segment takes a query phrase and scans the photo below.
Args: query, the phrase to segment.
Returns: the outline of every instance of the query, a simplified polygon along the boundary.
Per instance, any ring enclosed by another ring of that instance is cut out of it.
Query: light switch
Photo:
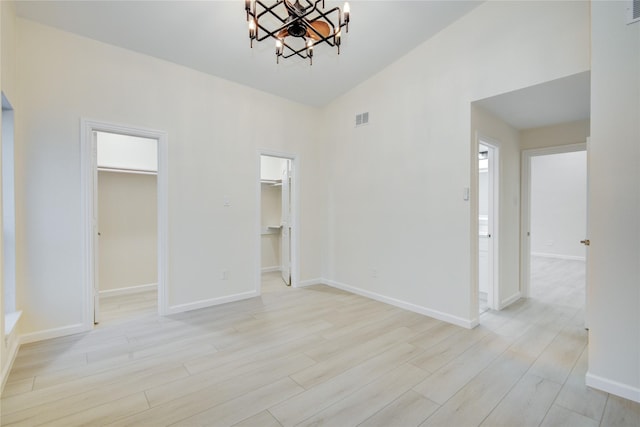
[[[223,199],[223,206],[225,207],[229,207],[231,206],[231,202],[230,201],[229,196],[224,196]]]
[[[463,190],[463,200],[468,201],[470,197],[470,189],[469,187],[465,187]]]

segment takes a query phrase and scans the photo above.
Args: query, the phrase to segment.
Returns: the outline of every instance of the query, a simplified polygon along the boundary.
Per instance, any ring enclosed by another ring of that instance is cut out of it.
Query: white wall
[[[122,169],[129,170],[152,171],[157,171],[158,159],[158,141],[153,139],[145,138],[102,132],[97,132],[97,164],[98,168]]]
[[[0,88],[10,101],[14,109],[19,107],[15,62],[16,55],[15,40],[15,28],[16,22],[15,11],[13,2],[1,1],[0,6]],[[0,273],[0,392],[4,385],[8,375],[10,367],[18,349],[18,333],[17,329],[7,337],[5,335],[4,288],[4,281]],[[2,260],[3,237],[0,232],[0,260]],[[23,213],[17,209],[16,217]],[[2,229],[1,218],[0,219],[0,230]],[[17,309],[21,308],[19,303]]]
[[[477,230],[472,230],[473,219],[469,202],[463,200],[463,188],[471,186],[470,163],[475,154],[470,152],[470,102],[476,100],[589,70],[589,5],[585,2],[486,2],[399,60],[331,104],[326,110],[327,125],[324,139],[329,151],[329,262],[326,275],[333,283],[368,295],[395,301],[405,306],[470,327],[478,313],[471,300],[472,279],[471,242],[477,241]],[[518,210],[518,178],[507,187],[508,197],[504,199],[514,210]],[[353,128],[355,112],[370,111],[370,125],[359,128]],[[511,288],[518,288],[517,273],[514,279],[504,284]],[[514,265],[518,265],[516,244]],[[508,176],[519,168],[514,165]]]
[[[268,156],[262,155],[260,161],[261,159],[261,180],[267,180],[274,181],[281,180],[283,172],[286,167],[289,160],[277,157]]]
[[[640,143],[640,24],[626,25],[625,20],[625,2],[607,2],[593,1],[592,9],[591,130],[589,168],[589,238],[591,242],[588,259],[588,319],[590,327],[588,384],[640,402]]]
[[[300,219],[300,281],[321,278],[324,224],[324,213],[316,207],[325,204],[324,166],[311,160],[323,156],[322,146],[314,135],[319,134],[316,110],[170,63],[67,33],[29,21],[17,19],[18,65],[22,106],[16,124],[19,135],[17,179],[21,188],[17,202],[25,214],[19,224],[18,277],[22,281],[17,297],[26,304],[21,330],[29,339],[70,332],[82,322],[82,247],[80,173],[80,117],[166,131],[169,137],[168,146],[169,261],[168,276],[170,307],[182,309],[255,294],[257,273],[260,263],[256,228],[260,213],[256,188],[259,177],[256,158],[260,148],[299,155]],[[221,270],[228,270],[228,281],[221,278]],[[304,133],[310,136],[303,142],[296,136]],[[224,207],[225,195],[232,206]]]
[[[157,242],[158,231],[157,224],[157,176],[153,175],[103,171],[98,171],[98,219],[100,235],[98,239],[99,271],[99,291],[127,288],[157,283],[157,259],[158,255]]]
[[[489,2],[483,4],[410,53],[327,107],[327,118],[332,123],[325,138],[330,150],[330,238],[328,275],[333,281],[367,293],[413,304],[415,308],[457,323],[470,325],[477,313],[471,299],[472,279],[471,242],[478,240],[471,229],[472,219],[470,203],[463,200],[463,188],[471,186],[470,163],[475,154],[470,152],[471,101],[584,71],[589,68],[589,6],[582,2]],[[505,200],[515,212],[518,208],[518,182],[517,178],[507,186]],[[359,128],[352,127],[354,113],[370,111],[370,125]],[[515,279],[504,284],[512,289],[518,287],[517,274],[509,273]],[[516,166],[504,176],[518,175]],[[518,265],[516,244],[514,265]],[[371,269],[377,270],[377,277],[372,277]]]
[[[531,157],[531,253],[535,256],[544,256],[563,259],[585,260],[585,248],[579,241],[586,238],[586,225],[587,155],[585,151]]]

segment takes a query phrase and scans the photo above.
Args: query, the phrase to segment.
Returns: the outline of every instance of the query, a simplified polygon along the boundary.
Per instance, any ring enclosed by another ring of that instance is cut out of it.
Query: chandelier
[[[344,26],[347,32],[350,19],[350,10],[348,2],[344,4],[343,11],[338,6],[324,12],[324,0],[295,0],[295,3],[290,0],[280,0],[269,2],[264,2],[260,0],[245,0],[245,7],[249,30],[250,46],[253,47],[254,40],[259,42],[270,38],[275,40],[275,53],[278,64],[281,57],[286,58],[297,56],[304,59],[308,58],[313,65],[313,50],[315,45],[325,43],[337,49],[340,54],[341,31]]]

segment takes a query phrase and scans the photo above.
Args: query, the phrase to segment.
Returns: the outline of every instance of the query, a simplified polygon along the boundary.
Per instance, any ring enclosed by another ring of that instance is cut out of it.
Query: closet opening
[[[296,265],[295,191],[294,168],[295,158],[290,156],[260,153],[260,188],[259,192],[260,208],[260,225],[259,290],[263,292],[282,290],[286,286],[295,286]]]
[[[97,203],[98,237],[96,273],[98,296],[96,303],[96,323],[157,313],[158,254],[157,211],[157,139],[147,138],[97,131],[95,135],[97,147]]]
[[[88,331],[97,324],[167,314],[167,251],[168,223],[167,136],[164,132],[81,119],[82,137],[81,143],[84,250],[83,326]]]

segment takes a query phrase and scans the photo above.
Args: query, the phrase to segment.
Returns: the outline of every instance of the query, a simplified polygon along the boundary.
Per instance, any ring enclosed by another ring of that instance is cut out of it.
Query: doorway
[[[281,154],[261,152],[259,167],[260,232],[258,280],[260,292],[280,289],[284,286],[295,286],[297,269],[296,258],[296,212],[295,157]]]
[[[157,233],[157,139],[145,138],[106,132],[95,131],[97,149],[97,184],[96,188],[97,204],[98,243],[96,249],[96,266],[95,285],[97,292],[94,313],[94,323],[103,323],[157,313]]]
[[[479,138],[478,143],[478,310],[480,314],[490,309],[496,309],[495,299],[498,279],[498,258],[497,253],[498,239],[499,185],[498,167],[499,151],[498,144],[485,138]]]
[[[168,231],[167,220],[168,216],[167,195],[167,135],[163,132],[83,119],[81,123],[82,133],[81,137],[82,189],[84,244],[83,326],[87,329],[92,329],[100,320],[100,251],[102,235],[100,220],[100,202],[99,182],[101,173],[104,180],[115,181],[131,180],[123,178],[125,174],[155,176],[156,253],[150,257],[156,260],[155,283],[124,283],[122,287],[117,284],[107,292],[125,294],[137,292],[154,285],[157,290],[156,310],[159,315],[167,314],[167,239]],[[98,142],[100,137],[118,140],[130,149],[129,155],[123,157],[116,141],[106,153],[102,152],[99,161]],[[146,146],[155,146],[157,156],[150,163],[148,154],[138,141],[152,142]],[[117,275],[110,271],[110,279]],[[118,208],[110,206],[112,210]]]
[[[587,251],[580,241],[585,238],[587,230],[587,159],[586,144],[582,143],[536,150],[523,151],[523,202],[522,271],[523,295],[550,303],[579,308],[586,307],[586,263]]]

